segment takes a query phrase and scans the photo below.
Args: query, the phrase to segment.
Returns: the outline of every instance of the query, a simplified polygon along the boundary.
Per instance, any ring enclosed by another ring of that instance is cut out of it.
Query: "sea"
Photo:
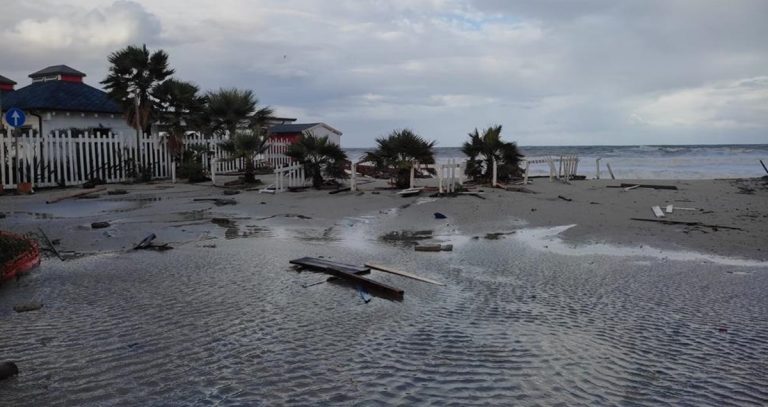
[[[732,145],[646,145],[624,146],[520,146],[520,150],[523,155],[530,158],[576,154],[579,158],[577,173],[591,179],[597,176],[597,159],[600,158],[600,178],[610,178],[605,164],[609,164],[617,179],[708,179],[757,177],[768,175],[761,165],[760,159],[768,165],[768,144],[734,144]],[[436,147],[436,162],[443,162],[453,159],[462,160],[466,158],[459,147]],[[370,148],[349,148],[345,149],[350,159],[361,158]],[[547,175],[549,170],[545,164],[531,165],[530,175]]]

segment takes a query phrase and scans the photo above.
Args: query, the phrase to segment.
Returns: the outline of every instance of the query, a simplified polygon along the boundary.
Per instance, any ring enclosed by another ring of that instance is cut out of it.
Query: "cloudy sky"
[[[408,127],[443,146],[458,146],[473,128],[502,123],[505,138],[529,145],[768,143],[768,0],[549,0],[527,1],[497,0],[71,0],[4,0],[0,20],[0,73],[26,85],[29,73],[49,65],[66,64],[89,74],[85,81],[96,87],[106,74],[108,53],[126,45],[146,43],[150,48],[167,50],[179,78],[197,83],[201,88],[238,87],[254,90],[262,103],[275,107],[280,115],[325,122],[343,131],[343,146],[364,148],[393,129]]]

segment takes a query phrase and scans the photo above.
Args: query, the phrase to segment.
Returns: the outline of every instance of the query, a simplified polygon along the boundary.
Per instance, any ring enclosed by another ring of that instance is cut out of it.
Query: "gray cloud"
[[[44,65],[64,62],[87,72],[94,83],[105,75],[107,53],[130,43],[145,42],[151,47],[167,49],[179,77],[196,82],[207,90],[229,85],[254,89],[263,103],[278,107],[278,114],[298,114],[300,120],[324,120],[345,132],[344,145],[365,146],[395,128],[410,127],[445,146],[458,145],[472,128],[503,123],[506,136],[523,144],[622,144],[736,142],[764,142],[768,119],[763,113],[768,89],[764,84],[768,55],[763,39],[768,37],[768,3],[761,1],[655,0],[618,2],[606,0],[511,2],[496,0],[427,0],[413,1],[343,0],[334,2],[261,0],[214,3],[203,0],[148,2],[93,0],[76,3],[35,5],[20,1],[14,15],[1,16],[0,41],[14,40],[10,58],[4,58],[2,73],[16,78]]]

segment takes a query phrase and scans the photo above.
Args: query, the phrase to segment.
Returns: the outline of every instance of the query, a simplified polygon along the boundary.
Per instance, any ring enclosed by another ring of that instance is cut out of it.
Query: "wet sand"
[[[761,181],[674,181],[680,191],[608,189],[609,181],[583,181],[566,185],[537,179],[530,194],[484,189],[484,197],[402,198],[373,184],[362,185],[365,194],[316,191],[270,195],[249,192],[223,197],[221,189],[203,185],[166,184],[123,186],[130,194],[43,204],[59,190],[26,197],[0,197],[1,229],[31,233],[42,227],[51,239],[61,239],[58,249],[79,254],[68,261],[46,258],[40,268],[16,283],[0,286],[0,359],[17,361],[22,374],[0,384],[0,399],[13,405],[138,405],[429,404],[444,405],[661,404],[691,405],[762,404],[768,403],[768,319],[768,266],[764,250],[768,194]],[[367,261],[389,264],[446,283],[444,288],[374,271],[370,277],[406,290],[402,303],[376,298],[366,305],[350,287],[326,283],[307,288],[301,285],[325,280],[320,273],[294,271],[287,260],[304,256],[322,256],[359,265]],[[743,228],[736,230],[684,227],[629,221],[629,217],[653,217],[649,205],[669,203],[705,210],[669,215],[672,220],[692,220]],[[421,231],[417,241],[453,243],[453,252],[415,253],[413,240],[386,238]],[[176,248],[164,253],[127,251],[149,232]],[[36,299],[46,304],[40,311],[16,314],[13,305]],[[224,206],[192,200],[206,197],[234,198],[238,205]],[[110,228],[90,230],[92,221],[109,221]],[[434,219],[433,212],[445,213],[446,219]],[[212,223],[212,218],[229,218],[229,222]],[[746,184],[754,194],[739,194]]]

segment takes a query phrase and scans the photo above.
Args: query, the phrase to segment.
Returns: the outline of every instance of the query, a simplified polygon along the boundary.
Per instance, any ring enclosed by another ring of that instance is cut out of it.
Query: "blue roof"
[[[111,99],[107,93],[83,83],[56,80],[54,81],[36,82],[14,91],[3,93],[3,107],[17,107],[23,110],[43,110],[108,113],[121,114],[122,110],[118,104]]]

